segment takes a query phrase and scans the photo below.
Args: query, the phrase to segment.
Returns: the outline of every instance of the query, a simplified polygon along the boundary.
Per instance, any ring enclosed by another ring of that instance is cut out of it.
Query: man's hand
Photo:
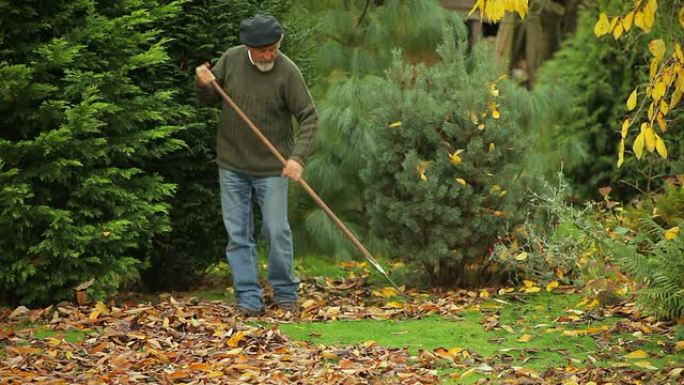
[[[293,159],[288,159],[285,167],[282,172],[282,176],[290,178],[296,181],[300,180],[302,175],[303,169],[302,165]]]
[[[208,62],[196,67],[196,72],[197,80],[198,84],[203,87],[210,86],[212,82],[216,79],[213,74],[210,70],[210,65]]]

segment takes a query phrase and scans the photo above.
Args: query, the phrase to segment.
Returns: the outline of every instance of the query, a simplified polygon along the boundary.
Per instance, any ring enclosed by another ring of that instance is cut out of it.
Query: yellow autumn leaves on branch
[[[476,0],[475,4],[467,16],[469,16],[478,9],[480,10],[480,19],[486,18],[489,21],[496,22],[502,19],[506,12],[517,12],[520,17],[524,18],[528,10],[528,0]]]
[[[684,56],[680,42],[675,39],[673,34],[669,34],[670,40],[666,42],[663,38],[656,38],[651,40],[648,45],[648,50],[652,56],[649,68],[649,81],[640,91],[638,86],[631,92],[626,102],[626,110],[634,115],[624,118],[620,131],[621,139],[618,149],[618,168],[624,163],[625,140],[632,125],[638,124],[639,130],[632,147],[635,156],[640,160],[644,155],[644,151],[655,152],[663,159],[667,158],[668,154],[666,145],[660,135],[668,130],[667,114],[678,105],[684,92]],[[640,28],[646,34],[650,33],[656,19],[656,12],[658,8],[657,0],[635,0],[633,9],[623,15],[610,17],[605,13],[600,13],[599,18],[594,27],[594,33],[598,38],[611,32],[614,39],[618,40],[625,32],[629,32],[633,26]],[[670,26],[674,28],[684,28],[684,6],[678,11],[678,19],[680,26]],[[644,119],[641,112],[648,105],[646,119]],[[638,110],[640,93],[643,98]]]

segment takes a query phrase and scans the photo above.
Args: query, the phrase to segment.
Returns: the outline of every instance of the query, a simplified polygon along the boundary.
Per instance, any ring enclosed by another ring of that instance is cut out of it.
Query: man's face
[[[263,72],[268,72],[273,68],[274,62],[279,54],[279,43],[277,43],[264,47],[259,48],[249,47],[252,60],[258,69]]]

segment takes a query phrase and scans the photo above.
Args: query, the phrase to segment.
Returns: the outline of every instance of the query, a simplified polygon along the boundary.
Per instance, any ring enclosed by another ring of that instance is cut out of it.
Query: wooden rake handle
[[[301,186],[321,208],[370,263],[402,294],[405,295],[401,289],[390,279],[388,275],[377,261],[372,255],[357,238],[308,184],[302,177],[298,181]],[[260,140],[279,161],[284,167],[287,161],[261,131],[231,98],[215,80],[212,80],[212,86],[229,106],[234,110]]]

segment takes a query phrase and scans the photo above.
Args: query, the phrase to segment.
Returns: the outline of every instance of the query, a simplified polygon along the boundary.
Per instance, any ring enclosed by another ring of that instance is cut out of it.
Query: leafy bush
[[[172,90],[144,80],[152,76],[167,59],[160,31],[150,27],[181,11],[177,2],[163,4],[155,0],[96,3],[83,1],[69,1],[0,3],[0,126],[0,238],[0,300],[9,303],[39,304],[71,297],[75,285],[94,277],[95,283],[90,290],[97,294],[110,293],[137,276],[138,270],[144,266],[144,253],[156,235],[169,230],[168,209],[174,187],[147,167],[149,161],[160,158],[181,148],[183,142],[173,138],[186,111],[175,104]]]
[[[532,96],[526,91],[500,77],[489,45],[478,45],[467,57],[465,38],[449,30],[439,51],[441,60],[432,66],[406,64],[396,53],[394,63],[387,72],[387,77],[368,97],[367,105],[378,106],[372,121],[375,130],[377,150],[370,157],[365,173],[366,193],[372,230],[392,244],[391,256],[402,257],[419,265],[434,285],[472,285],[481,283],[491,277],[484,262],[498,235],[521,221],[523,213],[520,208],[526,183],[520,164],[528,138],[522,123],[530,118]]]
[[[579,207],[568,202],[569,186],[561,173],[557,187],[546,186],[544,193],[535,193],[529,206],[530,212],[525,222],[495,246],[490,258],[511,283],[515,283],[525,279],[546,283],[554,281],[581,286],[592,280],[606,276],[606,261],[601,252],[600,243],[596,240],[606,235],[606,231],[601,219],[605,213],[600,203],[588,202]]]

